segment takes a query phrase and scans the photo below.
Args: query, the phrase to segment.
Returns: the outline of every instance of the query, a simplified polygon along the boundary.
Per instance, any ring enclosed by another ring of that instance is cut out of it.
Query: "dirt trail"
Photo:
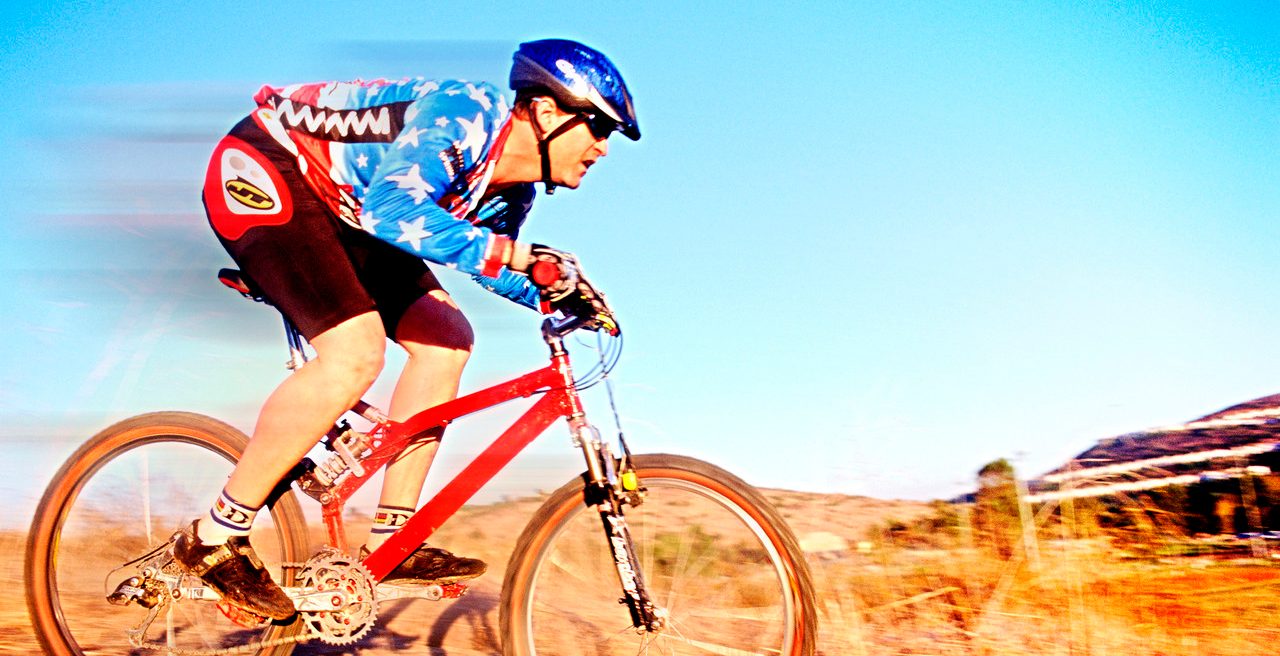
[[[465,555],[480,557],[490,563],[490,571],[460,600],[441,602],[410,600],[389,603],[381,609],[378,626],[354,646],[338,647],[319,644],[300,645],[294,653],[302,656],[357,653],[372,656],[406,652],[447,656],[495,655],[499,651],[498,606],[503,571],[517,536],[541,500],[529,499],[466,509],[439,532],[433,542]],[[909,519],[927,511],[924,504],[830,495],[771,491],[767,494],[801,536],[817,531],[836,534],[852,543],[863,538],[870,526],[887,518]],[[39,649],[27,617],[23,595],[21,557],[0,560],[0,648],[0,654],[33,654]],[[0,531],[0,553],[23,554],[25,534]],[[848,631],[840,617],[823,617],[823,633]],[[352,536],[363,528],[350,526]]]

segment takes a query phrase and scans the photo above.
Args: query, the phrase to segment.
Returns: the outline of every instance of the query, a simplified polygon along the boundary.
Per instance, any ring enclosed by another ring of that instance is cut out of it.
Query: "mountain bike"
[[[570,313],[544,319],[541,330],[551,360],[547,367],[428,409],[400,423],[362,400],[324,436],[325,457],[300,461],[271,494],[250,535],[254,548],[298,609],[291,620],[271,623],[219,602],[218,595],[172,560],[172,543],[193,512],[217,494],[249,438],[214,418],[186,412],[157,412],[126,419],[98,433],[77,450],[59,470],[42,497],[27,541],[25,589],[33,626],[47,654],[288,654],[302,641],[353,646],[374,628],[382,603],[405,598],[444,600],[465,594],[466,585],[396,584],[379,582],[552,423],[563,417],[586,470],[550,495],[520,534],[506,569],[498,608],[503,655],[565,654],[813,654],[816,637],[816,609],[811,576],[795,538],[777,511],[752,486],[714,465],[679,455],[632,455],[620,428],[612,443],[587,421],[579,391],[606,379],[621,352],[621,334],[610,316]],[[437,438],[439,429],[456,419],[519,398],[537,398],[519,418],[423,506],[386,543],[361,560],[350,555],[343,518],[346,500],[385,463],[413,443]],[[585,375],[574,376],[565,339],[580,330],[596,331],[600,360]],[[327,540],[313,550],[300,498],[319,502]],[[286,317],[284,321],[292,370],[307,363],[307,343]],[[249,298],[264,300],[239,272],[224,269],[218,277]],[[359,431],[351,425],[359,416],[370,426]]]

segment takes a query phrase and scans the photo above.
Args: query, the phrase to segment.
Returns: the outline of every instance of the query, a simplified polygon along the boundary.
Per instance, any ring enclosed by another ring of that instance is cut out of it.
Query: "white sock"
[[[375,512],[369,536],[365,546],[371,553],[383,544],[402,527],[415,512],[415,508],[379,505]]]
[[[197,523],[197,536],[204,545],[218,545],[226,543],[231,536],[248,536],[255,517],[261,507],[251,507],[234,500],[224,489],[220,496],[210,509],[209,515]]]

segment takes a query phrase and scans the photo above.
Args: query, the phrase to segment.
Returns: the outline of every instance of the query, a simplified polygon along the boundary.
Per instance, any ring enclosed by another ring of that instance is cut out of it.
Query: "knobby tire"
[[[643,455],[633,458],[642,485],[648,489],[647,499],[637,508],[627,508],[626,515],[647,585],[655,603],[670,610],[669,629],[657,634],[642,634],[632,627],[627,609],[619,601],[623,591],[598,513],[584,504],[585,478],[574,479],[549,496],[520,537],[507,568],[500,605],[500,624],[504,656],[528,656],[571,653],[598,656],[649,654],[782,654],[786,656],[811,656],[816,642],[816,607],[811,576],[795,538],[780,515],[759,492],[732,474],[702,461],[675,455]]]
[[[101,431],[78,449],[58,471],[41,499],[28,537],[25,565],[26,596],[33,627],[46,654],[64,655],[137,653],[128,644],[126,630],[134,627],[147,612],[136,605],[117,607],[106,603],[107,590],[132,573],[131,567],[111,573],[127,560],[165,542],[173,532],[198,515],[216,495],[249,440],[241,431],[214,419],[193,413],[163,412],[132,417]],[[293,635],[302,628],[300,622],[257,630],[239,628],[219,616],[213,602],[178,600],[159,615],[148,634],[150,641],[159,641],[160,653],[168,643],[180,649],[215,650]],[[251,540],[279,583],[291,586],[295,572],[272,566],[279,563],[304,561],[310,553],[306,520],[292,491],[277,491],[257,519]],[[259,650],[261,655],[282,656],[293,651],[292,643]]]

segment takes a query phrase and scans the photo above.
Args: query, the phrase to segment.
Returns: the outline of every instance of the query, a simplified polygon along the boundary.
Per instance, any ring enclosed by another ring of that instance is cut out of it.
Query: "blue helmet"
[[[603,54],[578,42],[560,39],[545,39],[522,43],[515,54],[509,81],[510,87],[518,92],[524,89],[546,89],[564,109],[602,114],[617,123],[617,129],[632,140],[639,140],[640,134],[630,94],[619,72]]]

